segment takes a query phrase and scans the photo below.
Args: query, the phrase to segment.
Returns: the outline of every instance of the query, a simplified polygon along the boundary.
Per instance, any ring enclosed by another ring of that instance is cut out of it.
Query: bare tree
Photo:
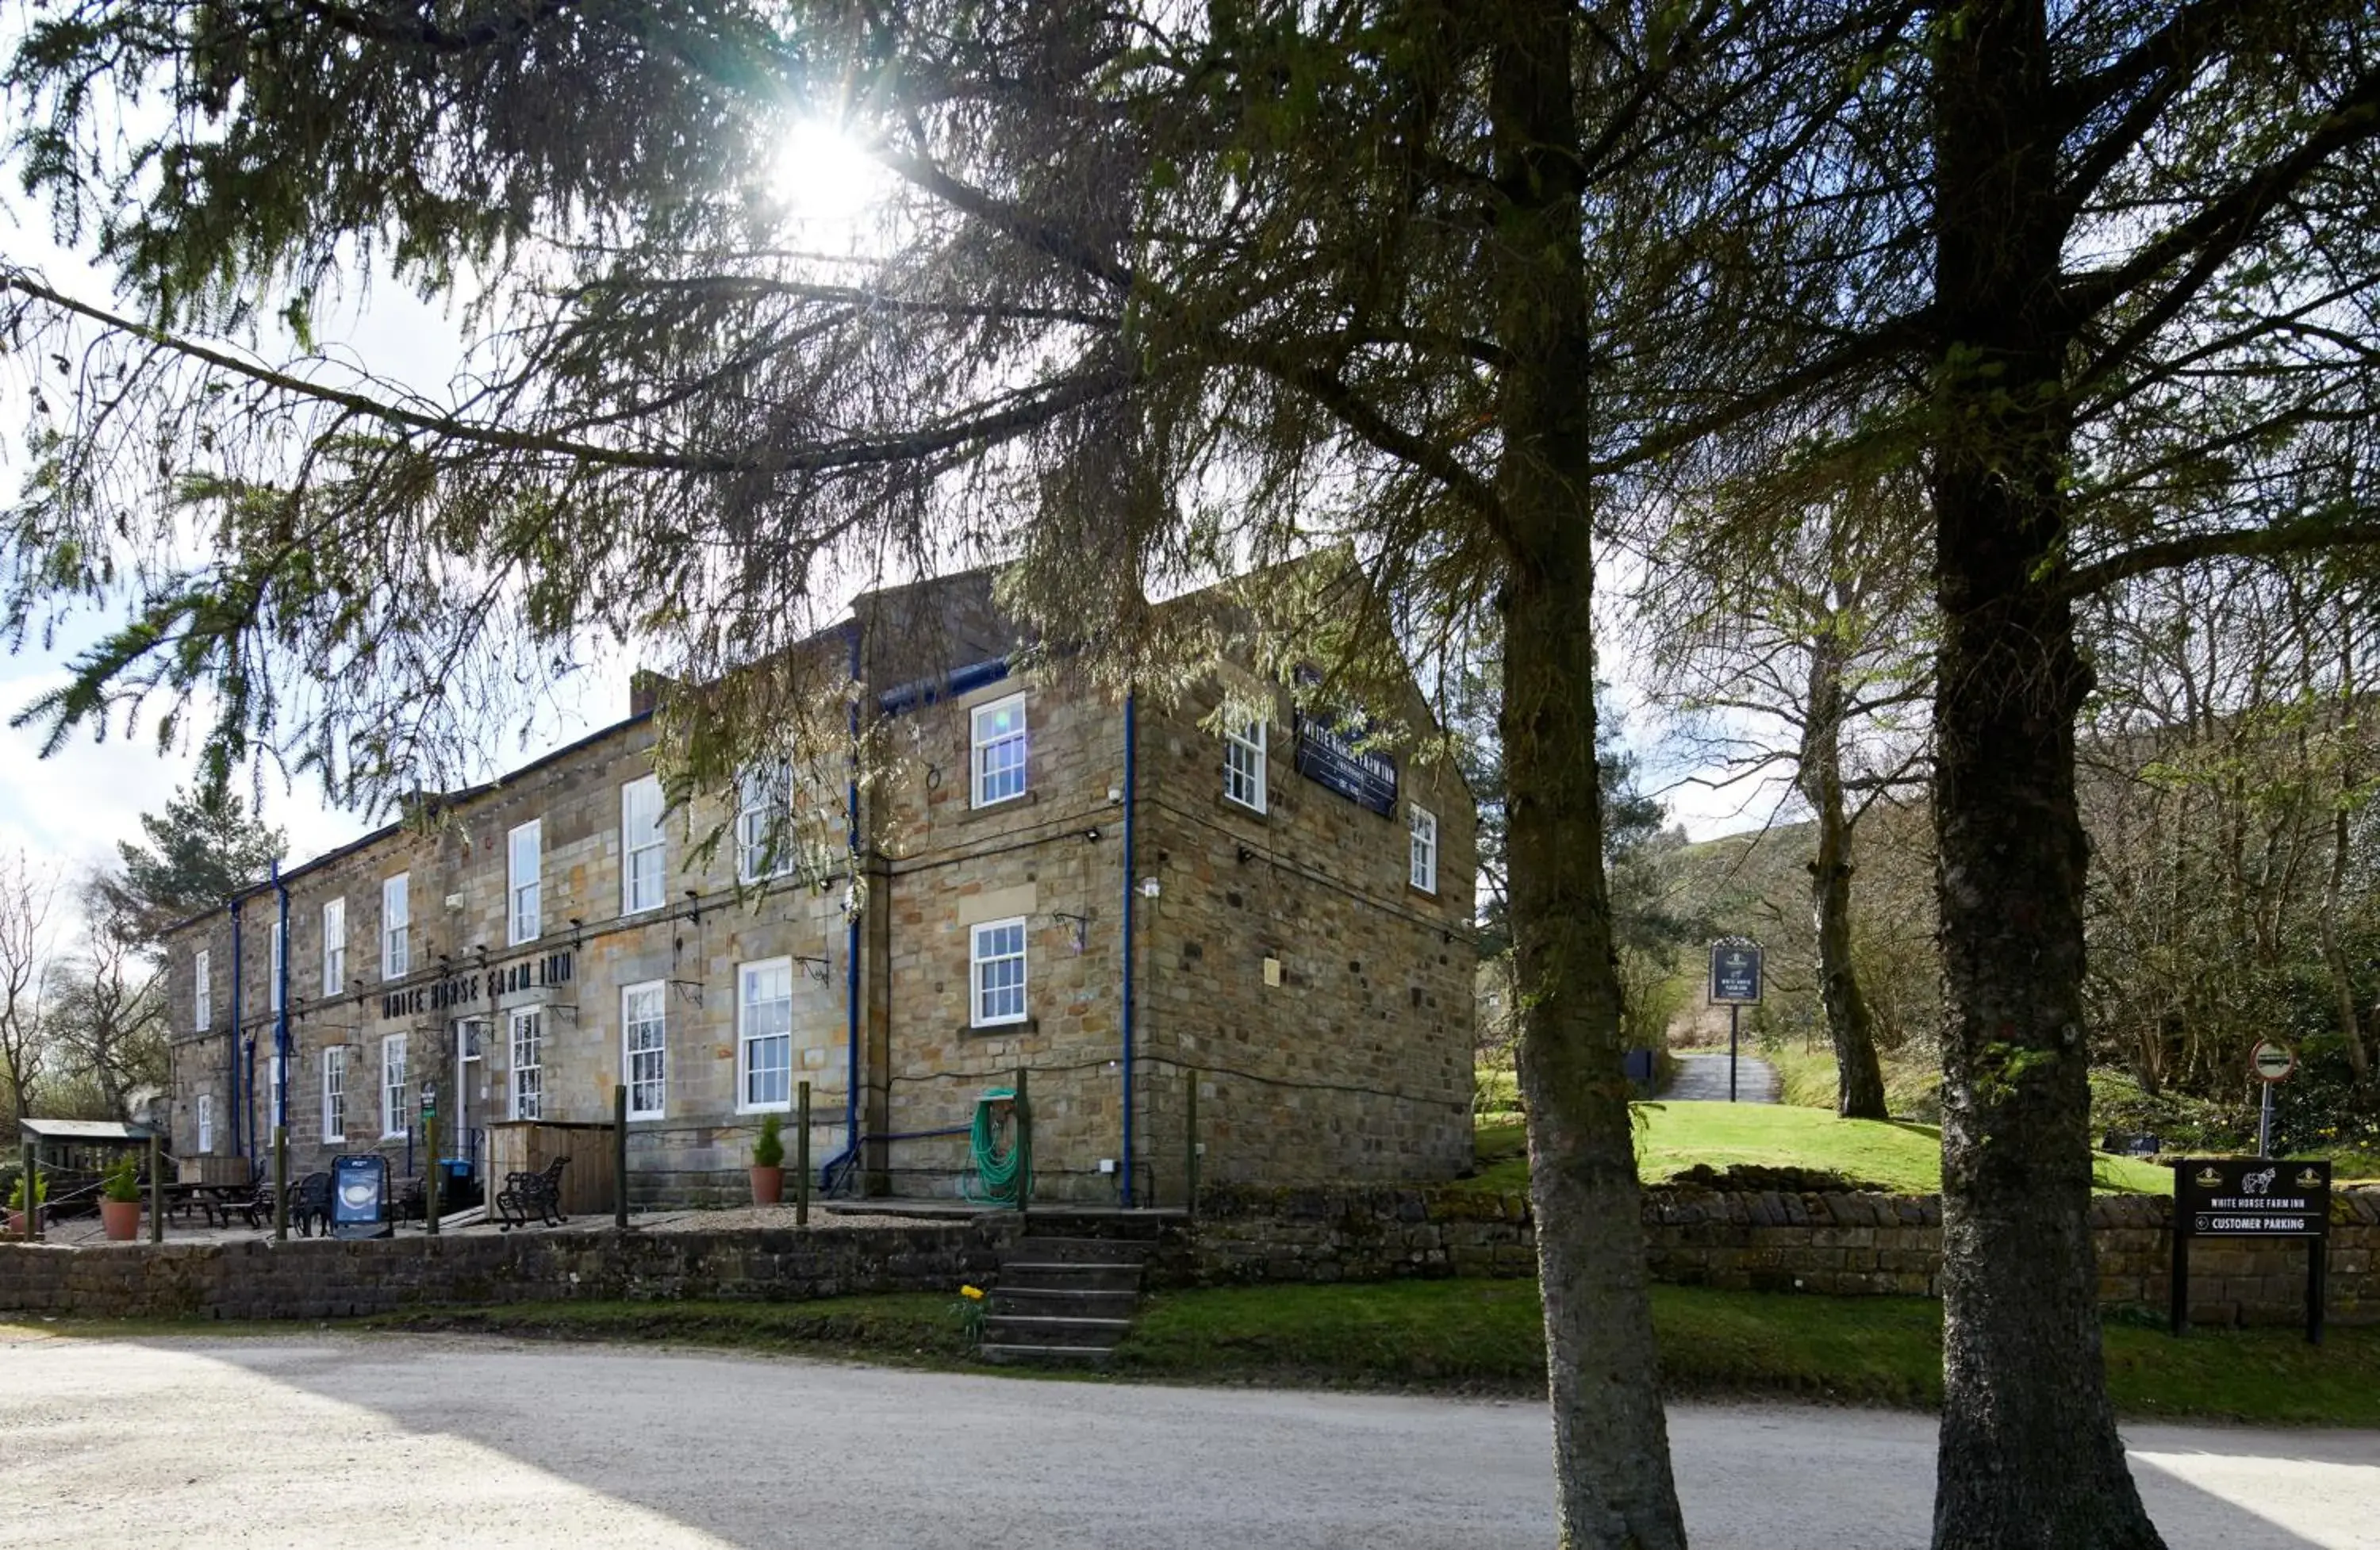
[[[51,963],[50,916],[55,896],[55,881],[36,871],[22,853],[0,859],[0,1077],[6,1077],[11,1113],[20,1119],[31,1113],[48,1054],[48,996]]]

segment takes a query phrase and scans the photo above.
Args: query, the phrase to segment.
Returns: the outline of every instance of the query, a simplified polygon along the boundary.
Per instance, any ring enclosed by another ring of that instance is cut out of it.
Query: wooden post
[[[153,1133],[149,1137],[148,1160],[150,1179],[150,1241],[153,1244],[162,1242],[164,1238],[164,1193],[162,1173],[162,1148],[159,1137]]]
[[[285,1241],[287,1234],[287,1161],[285,1127],[276,1122],[273,1133],[273,1149],[274,1183],[273,1236],[276,1241]]]
[[[2177,1338],[2186,1335],[2189,1329],[2188,1281],[2189,1270],[2189,1237],[2184,1212],[2183,1165],[2178,1160],[2172,1166],[2174,1173],[2174,1212],[2170,1226],[2171,1248],[2169,1273],[2169,1334]]]
[[[614,1209],[614,1229],[624,1232],[628,1229],[628,1188],[626,1127],[628,1088],[624,1083],[614,1087],[613,1128],[615,1203]]]
[[[21,1150],[21,1171],[19,1176],[23,1200],[22,1236],[24,1241],[30,1243],[40,1238],[39,1227],[41,1208],[37,1193],[38,1173],[36,1144],[30,1141],[25,1141]]]
[[[1197,1119],[1199,1072],[1194,1068],[1187,1072],[1187,1087],[1185,1108],[1185,1211],[1195,1217],[1198,1192],[1200,1163]]]
[[[797,1228],[808,1225],[810,1193],[810,1157],[811,1085],[807,1080],[797,1085],[797,1132],[795,1141],[795,1201]]]
[[[425,1212],[425,1234],[430,1237],[440,1236],[442,1172],[438,1142],[438,1119],[433,1101],[423,1120],[426,1170],[424,1201]]]

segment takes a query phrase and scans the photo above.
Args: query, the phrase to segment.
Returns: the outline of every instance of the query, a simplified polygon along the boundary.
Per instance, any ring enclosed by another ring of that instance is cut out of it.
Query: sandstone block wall
[[[1221,1188],[1203,1194],[1195,1230],[1163,1261],[1167,1277],[1183,1284],[1387,1279],[1409,1277],[1535,1274],[1534,1229],[1526,1199],[1459,1191]],[[1650,1272],[1660,1282],[1744,1290],[1840,1295],[1939,1295],[1940,1216],[1938,1200],[1852,1193],[1653,1191],[1645,1193],[1644,1223]],[[2192,1252],[2191,1317],[2205,1326],[2291,1324],[2302,1319],[2308,1248],[2299,1241],[2201,1242]],[[2101,1196],[2093,1206],[2102,1305],[2167,1308],[2170,1283],[2170,1202],[2161,1197]],[[2380,1190],[2340,1192],[2328,1246],[2327,1317],[2343,1324],[2380,1322]]]
[[[637,1234],[565,1232],[343,1241],[325,1240],[63,1248],[0,1244],[0,1311],[67,1314],[89,1317],[321,1318],[367,1315],[412,1307],[547,1301],[698,1299],[789,1301],[870,1292],[947,1290],[993,1273],[1013,1224],[994,1218],[949,1226]]]

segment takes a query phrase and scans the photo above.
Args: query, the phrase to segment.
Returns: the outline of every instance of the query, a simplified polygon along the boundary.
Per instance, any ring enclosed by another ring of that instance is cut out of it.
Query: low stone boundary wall
[[[97,1317],[324,1318],[379,1314],[408,1307],[542,1301],[702,1299],[789,1301],[866,1292],[948,1290],[990,1274],[1014,1229],[1013,1221],[983,1218],[943,1226],[637,1233],[561,1231],[364,1241],[303,1240],[69,1248],[0,1244],[0,1311],[61,1313]]]
[[[1195,1233],[1161,1256],[1162,1274],[1183,1285],[1354,1280],[1454,1276],[1526,1276],[1536,1271],[1534,1229],[1526,1198],[1448,1189],[1260,1189],[1233,1187],[1203,1193]],[[1643,1218],[1653,1278],[1677,1284],[1840,1295],[1938,1295],[1940,1215],[1938,1199],[1847,1192],[1736,1192],[1655,1188],[1645,1192]],[[2192,1318],[2204,1325],[2293,1323],[2302,1319],[2307,1249],[2302,1241],[2199,1241],[2192,1251]],[[2093,1203],[2103,1304],[2166,1308],[2169,1288],[2171,1202],[2163,1196],[2099,1196]],[[2380,1191],[2356,1190],[2338,1193],[2328,1255],[2327,1315],[2338,1323],[2380,1323]]]

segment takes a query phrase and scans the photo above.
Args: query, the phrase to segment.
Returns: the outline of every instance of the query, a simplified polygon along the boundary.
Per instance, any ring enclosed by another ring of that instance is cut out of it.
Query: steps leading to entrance
[[[990,1298],[979,1352],[993,1362],[1103,1363],[1130,1330],[1151,1245],[1134,1240],[1050,1237],[1020,1238],[1006,1251]]]

